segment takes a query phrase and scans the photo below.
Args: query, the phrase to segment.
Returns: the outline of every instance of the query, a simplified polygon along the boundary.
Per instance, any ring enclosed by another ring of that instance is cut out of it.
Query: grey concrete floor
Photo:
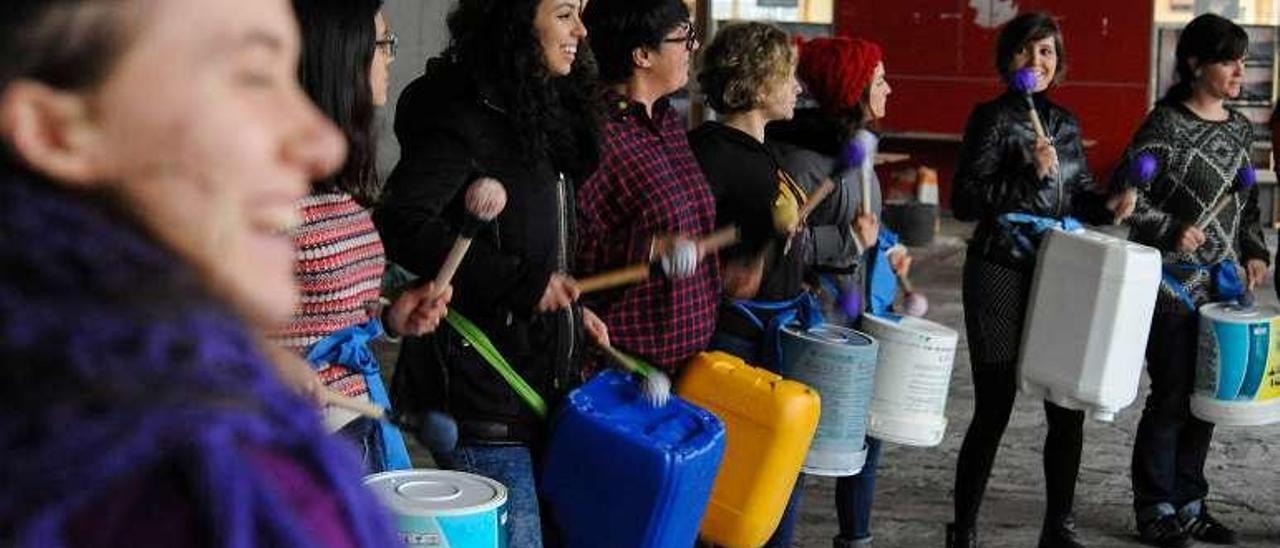
[[[944,545],[944,524],[952,519],[951,497],[956,458],[973,410],[973,395],[959,286],[964,255],[963,239],[971,230],[970,225],[944,220],[941,236],[928,248],[914,249],[913,281],[931,300],[927,317],[961,332],[947,410],[949,425],[943,444],[930,449],[885,444],[879,472],[872,529],[877,547],[939,547]],[[1280,425],[1257,428],[1218,428],[1206,467],[1211,487],[1209,504],[1217,516],[1240,532],[1243,547],[1280,547]],[[1036,546],[1044,505],[1042,451],[1046,429],[1041,401],[1020,394],[996,461],[979,520],[981,546],[992,548],[1026,548]],[[1146,388],[1145,384],[1135,403],[1118,415],[1114,423],[1086,421],[1085,444],[1076,498],[1077,523],[1084,542],[1094,548],[1142,546],[1134,538],[1129,471],[1132,444]],[[838,530],[833,502],[835,480],[820,478],[809,482],[796,546],[827,547]],[[1269,281],[1258,293],[1260,301],[1276,304],[1276,294]]]
[[[928,318],[954,328],[961,334],[947,408],[949,427],[941,446],[923,449],[885,443],[881,461],[873,517],[874,546],[885,548],[943,547],[945,523],[952,519],[951,495],[957,454],[973,410],[973,394],[963,322],[960,286],[965,238],[972,229],[969,225],[944,218],[941,234],[930,247],[914,249],[913,282],[930,299]],[[1240,532],[1243,547],[1280,547],[1280,425],[1255,428],[1218,428],[1206,466],[1211,486],[1209,503],[1217,516]],[[1020,394],[996,461],[978,524],[982,547],[989,548],[1035,548],[1044,505],[1042,455],[1046,431],[1041,401]],[[1145,385],[1134,404],[1119,414],[1114,423],[1086,422],[1084,453],[1076,498],[1077,523],[1084,542],[1092,548],[1142,547],[1134,538],[1129,470],[1132,443],[1145,391]],[[833,503],[835,480],[825,478],[809,478],[795,545],[805,547],[828,547],[839,528]],[[1258,292],[1260,302],[1277,303],[1275,292],[1269,280]],[[430,467],[430,459],[420,448],[412,447],[416,465]],[[384,364],[394,365],[393,348],[383,348]],[[1268,231],[1274,249],[1275,231]]]

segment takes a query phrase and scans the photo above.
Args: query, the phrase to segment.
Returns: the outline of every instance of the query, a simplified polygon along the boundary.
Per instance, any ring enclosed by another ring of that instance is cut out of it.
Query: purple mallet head
[[[1237,190],[1246,190],[1254,186],[1257,181],[1257,175],[1255,169],[1251,166],[1246,166],[1239,169],[1237,180]]]
[[[848,291],[842,291],[839,295],[839,306],[841,311],[851,320],[860,317],[862,310],[862,301],[861,296],[857,290],[850,290]]]
[[[1130,181],[1133,186],[1138,187],[1146,187],[1154,178],[1158,169],[1158,162],[1154,154],[1147,152],[1142,152],[1133,161],[1130,166]]]
[[[1037,78],[1032,68],[1024,68],[1017,71],[1012,75],[1010,83],[1012,88],[1019,92],[1027,94],[1033,93],[1037,86]]]
[[[856,139],[851,139],[846,145],[841,158],[846,167],[860,167],[866,159],[867,155],[867,151],[863,144]]]

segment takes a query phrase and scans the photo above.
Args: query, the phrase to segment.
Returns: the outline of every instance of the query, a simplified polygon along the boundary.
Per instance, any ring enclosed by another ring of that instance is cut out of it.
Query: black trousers
[[[962,528],[974,528],[1001,439],[1008,423],[1016,395],[1016,369],[1013,364],[974,364],[973,371],[975,394],[975,411],[962,444],[956,470],[954,501],[955,523]],[[1044,406],[1048,427],[1044,448],[1043,466],[1046,485],[1046,521],[1059,520],[1071,514],[1082,449],[1084,412],[1066,409],[1046,400]]]
[[[1194,384],[1198,338],[1198,317],[1190,314],[1159,314],[1154,318],[1147,350],[1147,371],[1152,384],[1136,434],[1131,470],[1135,510],[1140,514],[1155,518],[1155,507],[1166,503],[1174,511],[1187,504],[1204,498],[1208,492],[1208,484],[1204,474],[1204,467],[1213,433],[1213,425],[1191,415],[1189,403]]]
[[[961,528],[973,528],[996,456],[1016,398],[1018,349],[1031,283],[1031,274],[985,261],[971,250],[965,265],[963,291],[966,324],[975,393],[975,409],[959,454],[954,492],[955,522]],[[1047,496],[1046,521],[1064,518],[1072,510],[1083,440],[1083,412],[1066,409],[1047,401],[1044,405],[1048,429],[1044,450],[1044,469]]]

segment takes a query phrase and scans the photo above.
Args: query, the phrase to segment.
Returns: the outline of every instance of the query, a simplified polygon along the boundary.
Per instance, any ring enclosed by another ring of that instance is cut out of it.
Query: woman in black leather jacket
[[[957,219],[979,222],[968,248],[963,281],[963,300],[975,394],[975,411],[959,455],[954,493],[955,523],[948,526],[948,546],[976,546],[975,523],[986,484],[1015,400],[1020,339],[1035,261],[1034,249],[1021,248],[1011,234],[1001,227],[1000,216],[1013,212],[1055,219],[1071,216],[1093,223],[1112,223],[1115,217],[1106,206],[1120,207],[1120,197],[1108,203],[1097,191],[1085,160],[1078,122],[1069,112],[1048,100],[1045,93],[1061,74],[1064,58],[1060,30],[1048,14],[1028,13],[1013,19],[1002,31],[997,44],[996,68],[1008,83],[1019,69],[1031,69],[1037,77],[1033,100],[1048,138],[1038,138],[1030,118],[1026,96],[1012,89],[994,100],[977,106],[967,123],[951,205]],[[1071,514],[1082,443],[1083,413],[1044,402],[1049,429],[1044,450],[1048,502],[1039,547],[1078,547]]]

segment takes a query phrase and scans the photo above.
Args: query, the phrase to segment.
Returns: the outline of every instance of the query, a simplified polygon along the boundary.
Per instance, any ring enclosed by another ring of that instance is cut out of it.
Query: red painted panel
[[[885,130],[962,134],[965,120],[977,102],[989,100],[1002,90],[993,66],[994,48],[998,31],[977,26],[975,4],[994,0],[837,0],[836,33],[873,39],[884,47],[888,76],[893,89],[883,126]],[[1098,141],[1088,152],[1091,166],[1098,179],[1106,181],[1131,137],[1147,111],[1152,9],[1152,2],[1121,0],[1014,0],[1020,12],[1037,9],[1054,13],[1063,29],[1069,69],[1063,85],[1051,93],[1054,99],[1079,116],[1086,140]],[[896,142],[895,149],[914,153],[921,162],[954,162],[955,145]],[[944,196],[955,166],[933,164],[939,171]]]

